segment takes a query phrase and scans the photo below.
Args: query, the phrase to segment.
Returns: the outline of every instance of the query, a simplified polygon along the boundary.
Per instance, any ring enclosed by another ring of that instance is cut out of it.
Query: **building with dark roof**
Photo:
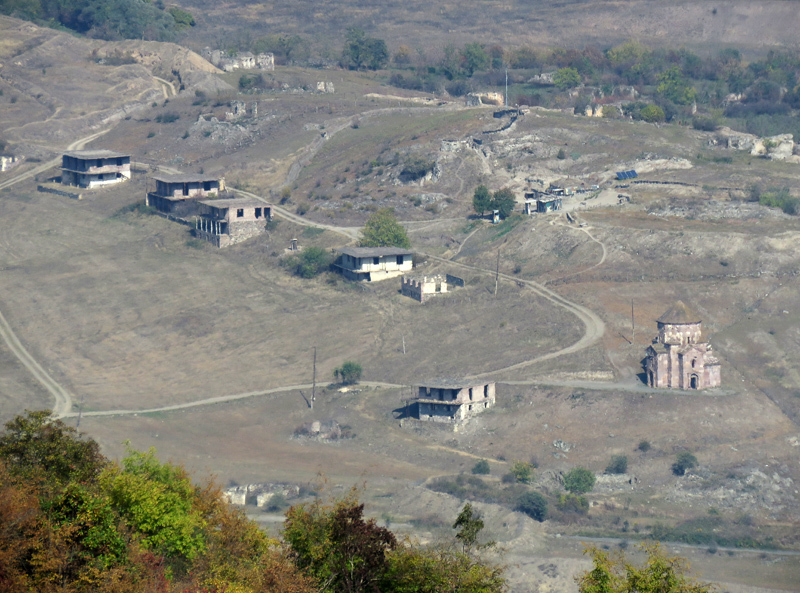
[[[655,388],[692,389],[702,389],[721,386],[720,361],[714,356],[711,344],[702,341],[702,322],[700,316],[679,300],[657,320],[659,334],[647,351],[644,363],[648,385]]]
[[[107,150],[80,150],[66,152],[62,155],[61,184],[90,188],[100,187],[123,182],[131,178],[131,155]]]
[[[349,279],[357,281],[378,281],[399,276],[413,269],[412,250],[394,247],[347,247],[338,250],[339,256],[334,265],[340,273]]]
[[[147,192],[146,204],[153,207],[162,212],[170,214],[179,214],[189,201],[193,201],[215,195],[225,190],[224,179],[213,176],[192,174],[175,174],[171,175],[158,175],[153,177],[156,186],[154,192]]]

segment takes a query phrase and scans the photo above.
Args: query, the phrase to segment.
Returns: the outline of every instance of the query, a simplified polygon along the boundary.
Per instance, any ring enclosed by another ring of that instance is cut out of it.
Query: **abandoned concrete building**
[[[208,46],[200,52],[201,56],[215,66],[226,72],[230,72],[239,69],[257,69],[271,71],[275,69],[274,53],[262,53],[255,55],[249,52],[240,52],[235,55],[231,55],[221,50],[211,50]]]
[[[146,205],[151,206],[161,212],[178,216],[189,214],[195,207],[194,203],[199,199],[216,195],[225,190],[224,179],[212,176],[191,174],[177,174],[175,175],[162,175],[152,177],[156,185],[155,191],[146,193]]]
[[[87,188],[93,188],[123,182],[131,178],[131,155],[119,153],[108,150],[81,150],[68,152],[62,155],[61,182],[65,185],[72,185]]]
[[[534,213],[542,213],[553,212],[562,210],[562,198],[555,196],[551,196],[544,194],[540,194],[539,198],[534,200],[526,199],[524,205],[524,210],[527,215],[530,215]]]
[[[448,287],[446,278],[440,275],[426,276],[411,277],[403,276],[401,279],[401,293],[422,303],[434,296],[448,292]]]
[[[452,381],[440,381],[417,386],[416,411],[418,420],[458,424],[493,406],[495,402],[495,383],[475,383]]]
[[[340,255],[334,265],[342,275],[351,280],[360,281],[379,281],[399,276],[411,270],[413,266],[412,252],[406,249],[394,247],[348,247],[338,250]]]
[[[659,335],[648,348],[644,364],[648,386],[656,388],[668,388],[685,390],[718,387],[721,383],[720,361],[714,356],[711,344],[702,341],[702,323],[700,317],[692,311],[683,302],[679,301],[657,320]]]
[[[211,243],[218,247],[226,247],[243,241],[265,232],[265,223],[271,219],[271,207],[261,202],[245,198],[225,199],[199,201],[200,214],[195,223],[195,236]]]

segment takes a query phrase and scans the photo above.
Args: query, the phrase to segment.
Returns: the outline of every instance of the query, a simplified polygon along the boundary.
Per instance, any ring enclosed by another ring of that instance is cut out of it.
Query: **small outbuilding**
[[[61,184],[90,188],[100,187],[123,182],[131,178],[131,155],[105,150],[81,150],[67,152],[62,155]]]
[[[199,201],[200,214],[195,223],[195,236],[210,242],[218,247],[226,247],[246,240],[264,232],[266,223],[271,219],[271,206],[258,201],[244,198]]]
[[[418,420],[456,424],[463,422],[495,405],[495,382],[475,383],[464,381],[437,381],[417,386],[416,411]]]
[[[413,269],[412,252],[408,249],[393,247],[346,247],[338,251],[339,255],[334,265],[340,273],[350,280],[359,281],[379,281],[399,276]]]
[[[447,279],[439,274],[432,276],[421,276],[413,277],[403,276],[401,279],[401,293],[422,303],[434,296],[447,293],[448,291]]]
[[[188,202],[216,195],[225,190],[224,179],[212,176],[192,174],[176,174],[174,175],[161,175],[152,177],[156,186],[154,191],[147,193],[146,204],[153,207],[161,212],[169,214],[175,213]]]

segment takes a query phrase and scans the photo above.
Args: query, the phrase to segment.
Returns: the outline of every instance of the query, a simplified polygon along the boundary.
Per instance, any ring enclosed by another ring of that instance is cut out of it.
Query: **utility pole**
[[[635,342],[635,328],[634,307],[634,302],[632,298],[631,301],[631,311],[632,333],[632,343]]]
[[[406,349],[405,344],[404,335],[402,335],[402,347],[403,353],[405,356],[406,352]]]
[[[505,104],[506,108],[509,105],[508,100],[508,69],[506,66],[505,71]]]
[[[81,395],[81,399],[79,405],[79,412],[76,423],[76,429],[79,428],[82,415],[83,404],[85,396],[85,392]]]
[[[312,389],[311,406],[312,411],[313,409],[314,401],[315,401],[316,381],[316,358],[317,350],[316,345],[313,349],[313,372]]]
[[[497,296],[499,280],[499,272],[500,254],[500,250],[498,247],[497,258],[496,268],[495,289],[495,294],[494,292],[495,297]]]

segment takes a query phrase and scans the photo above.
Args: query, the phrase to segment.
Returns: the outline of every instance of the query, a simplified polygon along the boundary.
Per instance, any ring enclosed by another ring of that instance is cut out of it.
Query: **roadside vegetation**
[[[450,541],[426,546],[399,539],[388,529],[365,517],[355,492],[332,502],[317,500],[287,509],[282,542],[269,537],[239,509],[227,503],[216,484],[195,485],[184,468],[157,460],[154,449],[144,453],[130,449],[121,464],[103,457],[97,444],[43,411],[28,413],[9,422],[0,439],[0,569],[2,590],[11,593],[28,591],[75,592],[219,592],[332,593],[440,591],[467,593],[499,593],[504,590],[503,568],[484,558],[479,551],[492,544],[478,541],[484,522],[468,503],[452,525],[456,532]]]

